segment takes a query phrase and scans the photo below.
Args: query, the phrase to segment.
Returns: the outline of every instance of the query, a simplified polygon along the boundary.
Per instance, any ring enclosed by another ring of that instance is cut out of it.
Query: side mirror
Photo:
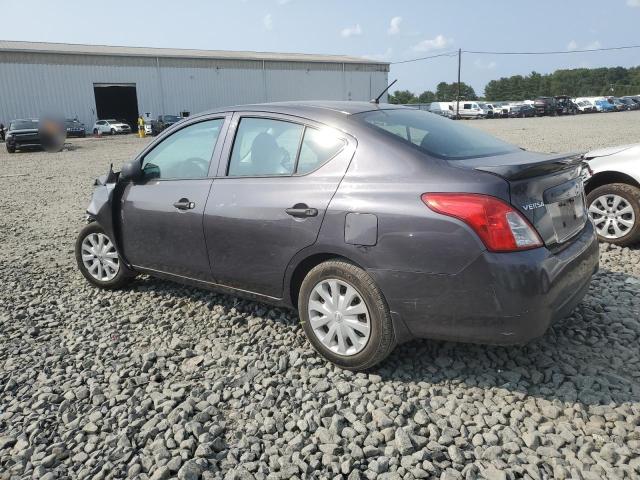
[[[125,163],[120,171],[119,180],[126,182],[141,180],[142,174],[141,160],[132,160]]]

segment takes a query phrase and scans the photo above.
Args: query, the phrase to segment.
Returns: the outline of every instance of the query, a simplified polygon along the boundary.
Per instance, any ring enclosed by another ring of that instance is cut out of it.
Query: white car
[[[127,124],[121,121],[113,119],[109,119],[105,120],[98,120],[94,125],[92,130],[94,135],[101,134],[115,135],[116,134],[126,134],[131,133],[131,127]]]
[[[583,155],[589,167],[585,188],[589,214],[594,224],[600,240],[624,246],[640,241],[640,143],[594,150]]]

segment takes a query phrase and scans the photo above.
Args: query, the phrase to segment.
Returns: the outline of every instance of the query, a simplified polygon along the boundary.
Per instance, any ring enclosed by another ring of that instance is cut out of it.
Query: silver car
[[[93,131],[94,135],[101,134],[106,134],[110,135],[131,133],[131,127],[126,123],[113,119],[108,119],[106,120],[99,120],[95,123],[93,127]]]
[[[640,238],[640,144],[633,144],[594,150],[584,155],[590,170],[590,177],[586,183],[585,190],[587,194],[588,210],[600,240],[624,246],[637,242]]]

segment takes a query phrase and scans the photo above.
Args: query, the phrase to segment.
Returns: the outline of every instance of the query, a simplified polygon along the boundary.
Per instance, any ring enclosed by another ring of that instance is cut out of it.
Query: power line
[[[547,55],[568,54],[585,53],[607,51],[634,49],[640,48],[640,45],[631,45],[629,46],[624,46],[603,48],[583,49],[556,51],[540,51],[518,52],[492,51],[484,51],[462,50],[462,53],[488,55]],[[423,57],[394,62],[390,62],[391,65],[403,64],[443,57],[453,57],[458,55],[457,50],[445,53]]]
[[[640,48],[640,45],[632,45],[630,46],[626,46],[602,48],[581,49],[558,51],[549,51],[527,52],[509,52],[487,51],[475,51],[463,50],[463,53],[478,54],[503,55],[544,55],[567,54],[594,52],[618,50],[633,49]]]
[[[394,62],[390,62],[391,65],[401,64],[419,61],[437,58],[442,57],[453,57],[458,55],[458,51],[450,51],[452,52],[448,52],[440,54],[429,56],[412,59]]]

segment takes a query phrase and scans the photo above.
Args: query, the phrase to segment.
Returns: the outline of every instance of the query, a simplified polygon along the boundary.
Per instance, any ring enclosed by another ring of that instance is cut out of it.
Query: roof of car
[[[308,114],[314,111],[322,112],[339,116],[351,115],[369,111],[411,108],[392,104],[355,101],[288,101],[286,102],[277,102],[241,105],[215,109],[201,113],[206,114],[224,112],[234,112],[253,111],[277,113],[290,114],[294,115]]]

